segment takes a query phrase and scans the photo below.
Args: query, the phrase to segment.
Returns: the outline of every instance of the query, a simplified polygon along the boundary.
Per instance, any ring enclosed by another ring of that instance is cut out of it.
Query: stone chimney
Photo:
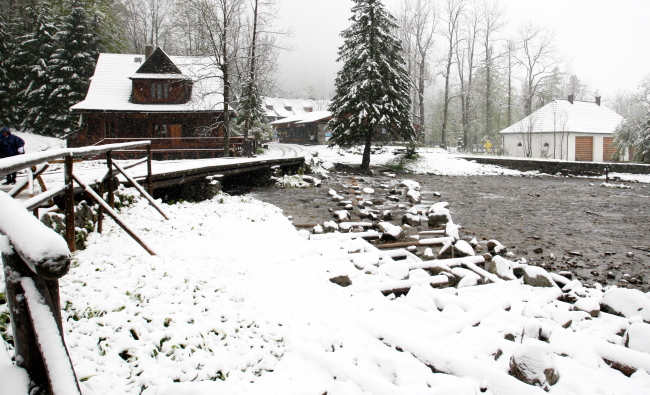
[[[151,45],[146,45],[145,50],[145,58],[148,59],[151,55],[153,52],[153,46]]]
[[[595,98],[595,102],[599,107],[601,104],[601,96],[596,96]]]
[[[569,96],[568,94],[568,100],[572,105],[574,101],[574,94],[570,94]]]

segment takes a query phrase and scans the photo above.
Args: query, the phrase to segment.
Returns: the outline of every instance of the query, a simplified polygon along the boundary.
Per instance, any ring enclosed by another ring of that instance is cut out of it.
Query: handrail
[[[80,157],[91,154],[95,155],[118,149],[130,148],[151,145],[151,141],[146,140],[144,141],[110,144],[88,148],[66,148],[14,156],[0,159],[0,177],[4,176],[29,167],[45,162],[68,156],[76,157]]]
[[[70,261],[70,252],[65,240],[53,230],[45,226],[20,203],[4,192],[0,192],[0,233],[5,234],[9,239],[13,248],[28,266],[32,272],[46,279],[57,279],[66,274],[69,269]]]

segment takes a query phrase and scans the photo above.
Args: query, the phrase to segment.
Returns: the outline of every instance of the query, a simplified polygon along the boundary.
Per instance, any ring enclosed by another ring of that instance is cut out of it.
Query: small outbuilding
[[[556,99],[541,108],[525,118],[501,131],[504,154],[508,156],[554,159],[577,161],[610,162],[615,151],[612,144],[614,132],[625,118],[600,103],[602,98],[598,97],[592,102],[574,100],[573,95],[569,95],[568,99]],[[628,160],[627,156],[623,160]]]
[[[331,111],[313,111],[291,116],[269,123],[276,129],[278,137],[280,143],[287,143],[313,145],[324,144],[328,142],[330,135],[327,125],[332,116]]]

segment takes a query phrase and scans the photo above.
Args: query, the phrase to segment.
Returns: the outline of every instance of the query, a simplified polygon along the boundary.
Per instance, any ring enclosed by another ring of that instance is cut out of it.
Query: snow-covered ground
[[[142,199],[122,211],[122,216],[159,254],[152,257],[108,219],[103,235],[91,234],[88,249],[74,253],[74,266],[60,282],[66,343],[85,395],[124,394],[164,395],[179,394],[305,394],[324,395],[395,394],[544,394],[540,387],[525,384],[509,374],[511,356],[528,358],[532,370],[549,367],[557,370],[560,379],[548,389],[550,394],[641,394],[650,392],[650,295],[634,291],[634,295],[619,295],[598,287],[588,289],[575,280],[565,287],[564,297],[559,287],[533,287],[516,280],[457,288],[433,288],[426,285],[413,286],[406,296],[388,297],[377,291],[363,291],[353,285],[395,280],[387,272],[353,262],[348,253],[375,252],[359,240],[305,240],[278,208],[250,198],[222,195],[200,203],[180,203],[164,207],[172,219],[166,221]],[[427,152],[417,166],[422,172],[459,175],[519,173],[460,160],[443,152]],[[0,339],[0,381],[3,395],[26,395],[25,372],[11,365],[11,348]],[[359,164],[361,156],[313,146],[322,160]],[[588,312],[600,305],[605,296],[617,302],[626,318],[602,312],[593,318]],[[349,275],[353,287],[337,286],[328,280],[337,275]],[[373,156],[373,164],[384,165],[395,157],[391,152]],[[422,269],[410,269],[409,278],[423,277]],[[0,307],[0,316],[7,313],[6,304]],[[631,368],[624,375],[620,363]]]

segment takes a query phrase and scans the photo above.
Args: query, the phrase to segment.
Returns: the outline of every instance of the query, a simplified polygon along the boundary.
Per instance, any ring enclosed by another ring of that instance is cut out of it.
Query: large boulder
[[[398,226],[392,224],[388,222],[379,222],[377,226],[380,232],[382,232],[381,240],[390,241],[396,241],[400,240],[404,238],[404,232],[402,228]]]
[[[410,226],[420,226],[421,224],[421,219],[419,215],[407,213],[403,216],[402,221],[403,224],[407,224]]]
[[[496,255],[490,261],[486,263],[487,267],[487,271],[498,276],[500,278],[506,280],[515,280],[516,278],[513,271],[513,263],[510,261],[500,256]]]
[[[557,286],[550,276],[548,272],[542,268],[537,266],[526,266],[524,269],[524,283],[536,287],[553,287]]]
[[[524,340],[522,344],[516,348],[510,360],[510,372],[512,376],[525,383],[543,388],[544,390],[549,391],[551,386],[555,384],[559,379],[559,374],[557,369],[554,355],[549,344],[533,338],[529,338]]]
[[[645,323],[650,323],[650,299],[640,291],[631,289],[619,288],[610,288],[605,292],[601,301],[601,311],[629,318],[635,316],[640,316]]]
[[[428,214],[428,227],[436,229],[443,228],[447,223],[451,222],[451,216],[449,212],[436,212]]]

